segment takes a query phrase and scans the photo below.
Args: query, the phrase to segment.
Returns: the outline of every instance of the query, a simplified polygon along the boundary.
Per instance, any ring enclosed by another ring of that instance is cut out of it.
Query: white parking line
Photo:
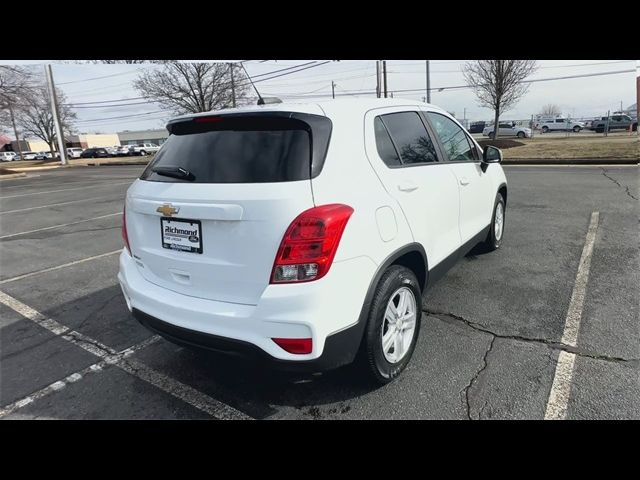
[[[92,188],[108,187],[112,187],[118,185],[130,185],[133,181],[128,182],[110,183],[105,183],[87,186],[63,189],[45,191],[13,195],[6,196],[0,197],[0,199],[4,199],[44,194],[61,192],[78,190]]]
[[[47,386],[0,409],[0,418],[8,415],[19,409],[24,407],[50,394],[61,390],[71,383],[74,383],[82,379],[91,373],[99,373],[108,365],[122,360],[130,356],[137,351],[146,347],[158,341],[160,337],[156,335],[145,340],[118,353],[108,360],[103,360],[70,375]]]
[[[89,200],[85,199],[80,199],[82,200],[77,200],[65,202],[55,203],[39,206],[25,208],[0,212],[0,215],[7,214],[22,212],[33,210],[37,209],[48,208],[55,206],[65,205],[84,202],[86,203]],[[92,197],[89,201],[93,202],[100,199],[109,198],[109,196],[102,196],[100,197]]]
[[[123,358],[118,358],[118,352],[100,342],[71,329],[50,318],[46,317],[34,309],[5,293],[0,291],[0,302],[8,307],[58,336],[87,351],[107,362],[177,398],[217,419],[252,419],[246,415],[230,406],[218,401],[195,389],[161,373],[137,361],[130,361]],[[55,383],[49,386],[55,391],[63,387]]]
[[[592,212],[585,242],[579,264],[570,302],[565,321],[565,326],[561,342],[567,345],[575,347],[577,342],[586,289],[588,281],[590,265],[599,221],[599,212]],[[575,360],[575,354],[561,350],[557,363],[552,386],[547,404],[545,415],[545,420],[560,420],[566,417]]]
[[[123,212],[118,212],[91,218],[69,223],[55,225],[27,231],[20,232],[8,235],[0,236],[0,240],[28,234],[62,227],[69,226],[92,221],[105,218],[111,217],[117,215],[121,215]]]
[[[51,267],[21,275],[3,280],[0,281],[0,284],[3,284],[12,282],[33,276],[57,270],[63,268],[80,264],[97,259],[120,253],[123,250],[121,249],[89,257],[74,261],[64,264],[53,267]]]

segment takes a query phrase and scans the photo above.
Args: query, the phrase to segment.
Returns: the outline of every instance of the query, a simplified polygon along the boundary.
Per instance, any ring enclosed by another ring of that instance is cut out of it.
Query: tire
[[[414,273],[406,267],[398,265],[392,265],[384,273],[380,279],[373,297],[363,340],[359,354],[359,362],[367,378],[373,383],[379,385],[387,384],[397,377],[407,366],[412,356],[419,334],[422,305],[420,286]],[[405,320],[403,324],[406,328],[400,330],[404,336],[393,335],[394,327],[398,322],[391,323],[387,318],[387,310],[390,303],[397,307],[402,296],[406,299],[409,313],[413,310],[413,330],[409,332],[411,323],[409,319]],[[383,333],[391,335],[390,339],[399,338],[400,344],[392,340],[386,352],[383,348]],[[396,354],[401,357],[395,360],[396,348],[403,348]]]
[[[140,150],[140,155],[142,156],[146,156],[147,152],[146,154],[146,151],[142,150],[141,152]]]
[[[494,139],[494,132],[490,132],[489,131],[488,136],[490,139]]]
[[[604,133],[604,128],[596,128],[595,131],[597,133]]]
[[[573,130],[575,133],[579,133],[581,131],[581,127],[579,126],[575,126],[574,125]]]
[[[546,133],[550,130],[549,129],[547,126],[543,126],[542,128],[542,132],[545,133]]]
[[[519,138],[523,138],[525,137],[525,133],[521,131],[517,133],[517,137]]]
[[[638,123],[634,123],[633,125],[632,123],[632,132],[637,132],[638,128]]]
[[[504,199],[500,193],[498,193],[495,200],[490,228],[487,237],[484,242],[484,247],[487,252],[494,251],[499,248],[504,237],[504,228],[506,207]],[[496,218],[500,208],[502,213],[497,218],[501,218],[500,227],[498,228],[496,224]],[[497,229],[500,233],[496,233]]]

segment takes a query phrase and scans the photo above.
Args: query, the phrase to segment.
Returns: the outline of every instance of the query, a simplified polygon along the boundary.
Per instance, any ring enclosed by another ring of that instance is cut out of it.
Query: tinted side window
[[[376,117],[374,120],[374,127],[377,150],[379,155],[387,166],[397,166],[401,164],[398,154],[384,125],[380,117]]]
[[[435,130],[441,142],[448,157],[449,161],[475,161],[476,159],[473,151],[465,133],[455,122],[443,115],[432,112],[428,112],[427,114],[432,123]]]
[[[418,113],[416,112],[403,112],[384,115],[381,118],[398,150],[402,164],[413,164],[437,162],[438,161],[434,145]]]

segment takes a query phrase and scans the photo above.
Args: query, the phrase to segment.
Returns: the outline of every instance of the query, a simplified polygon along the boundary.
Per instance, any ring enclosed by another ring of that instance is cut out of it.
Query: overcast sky
[[[76,131],[87,133],[162,128],[171,115],[157,111],[161,108],[152,102],[118,107],[105,107],[83,104],[108,100],[124,100],[141,95],[132,86],[133,81],[141,71],[158,67],[154,65],[119,65],[58,63],[53,65],[54,78],[57,86],[64,91],[69,102],[75,105],[78,116]],[[528,92],[517,105],[501,117],[506,120],[526,119],[539,112],[542,106],[549,103],[557,104],[565,115],[576,117],[599,116],[620,108],[620,103],[624,109],[636,102],[635,72],[578,78],[562,79],[531,83]],[[336,82],[336,96],[352,96],[354,91],[376,91],[375,61],[351,61],[329,63],[255,84],[263,96],[277,96],[285,100],[295,101],[331,99],[331,80]],[[538,70],[530,80],[620,71],[637,69],[638,61],[593,60],[540,60]],[[425,95],[425,60],[388,60],[388,90],[394,93],[394,97],[421,100]],[[487,120],[492,117],[491,110],[479,107],[471,89],[463,88],[431,92],[431,102],[462,118],[473,120]],[[465,61],[453,60],[431,60],[431,88],[459,86],[466,85],[460,68]],[[311,60],[259,61],[254,60],[244,63],[251,77],[305,63]],[[420,89],[414,93],[398,91]],[[375,93],[356,96],[374,97]],[[130,100],[122,103],[140,102],[140,100]],[[11,63],[41,63],[37,61]],[[129,116],[117,119],[109,118]]]

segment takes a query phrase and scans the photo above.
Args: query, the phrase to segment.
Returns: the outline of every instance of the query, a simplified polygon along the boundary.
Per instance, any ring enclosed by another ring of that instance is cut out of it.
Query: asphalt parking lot
[[[509,187],[504,243],[498,252],[487,254],[471,253],[454,267],[425,297],[420,339],[411,364],[398,380],[382,388],[371,389],[349,367],[317,376],[298,378],[266,371],[257,366],[209,354],[191,352],[151,335],[130,316],[116,280],[122,205],[125,191],[143,166],[109,166],[51,170],[0,183],[0,419],[243,419],[543,419],[554,402],[565,402],[566,419],[640,419],[640,247],[638,243],[638,167],[545,167],[505,166]],[[575,327],[576,344],[565,341],[569,323]]]

